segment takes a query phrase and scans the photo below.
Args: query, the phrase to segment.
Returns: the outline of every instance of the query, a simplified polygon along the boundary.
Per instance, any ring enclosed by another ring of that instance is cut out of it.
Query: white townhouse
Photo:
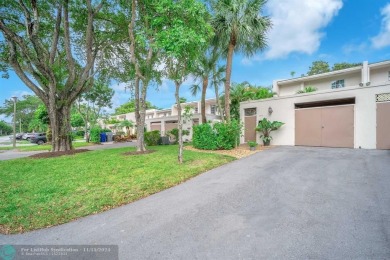
[[[245,132],[241,139],[241,143],[254,140],[260,141],[259,135],[254,129],[260,119],[265,117],[272,121],[280,121],[286,123],[279,130],[272,132],[273,140],[270,144],[281,145],[340,147],[374,149],[390,149],[390,60],[370,64],[366,61],[360,66],[321,74],[290,79],[273,81],[274,98],[242,102],[240,106],[240,115],[245,128]],[[310,86],[318,91],[302,94],[296,92]]]
[[[173,129],[178,127],[178,114],[177,105],[175,104],[168,109],[150,109],[146,111],[145,120],[145,124],[147,131],[159,130],[162,136],[166,135],[167,132]],[[201,120],[201,101],[194,101],[192,102],[181,103],[182,111],[183,116],[185,106],[186,107],[191,107],[190,111],[192,115],[190,120],[186,120],[186,121],[183,125],[183,129],[191,131],[189,136],[184,136],[184,140],[192,140],[192,126],[198,124]],[[215,99],[208,99],[205,101],[206,105],[206,120],[214,122],[216,121],[220,121],[221,117],[217,108]],[[133,121],[135,125],[135,112],[113,116],[109,117],[120,121],[127,120]],[[118,131],[125,131],[125,129],[119,129],[113,124],[105,124],[103,120],[99,120],[100,126],[104,128],[108,128],[112,129],[114,133]],[[135,128],[131,129],[131,133],[135,134]]]

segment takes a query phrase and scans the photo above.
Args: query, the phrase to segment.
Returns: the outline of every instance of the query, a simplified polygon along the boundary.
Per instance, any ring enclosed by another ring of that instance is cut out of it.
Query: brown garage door
[[[296,109],[295,114],[295,145],[312,146],[339,147],[345,147],[354,148],[354,105],[343,105],[345,106],[322,107],[318,108]]]
[[[178,123],[176,122],[166,122],[165,125],[165,132],[167,132],[175,128],[178,128]]]
[[[255,129],[257,125],[256,118],[257,118],[256,113],[256,108],[248,108],[250,109],[245,109],[244,113],[245,113],[244,123],[245,127],[244,140],[245,142],[252,141],[256,141],[256,133]]]
[[[390,102],[385,102],[381,103],[377,103],[377,128],[376,132],[377,144],[377,149],[390,149]]]
[[[157,130],[161,132],[161,123],[151,123],[150,128],[151,126],[151,131]]]

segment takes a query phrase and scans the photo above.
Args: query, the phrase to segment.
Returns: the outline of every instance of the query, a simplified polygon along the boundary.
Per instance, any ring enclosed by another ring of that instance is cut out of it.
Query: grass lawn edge
[[[49,224],[42,226],[35,227],[31,227],[20,229],[21,228],[16,229],[6,225],[0,224],[0,233],[5,235],[16,234],[20,234],[36,230],[48,228],[60,225],[93,215],[99,214],[115,208],[117,208],[129,204],[174,187],[190,180],[206,172],[223,166],[238,159],[231,156],[223,155],[212,155],[215,156],[219,156],[219,158],[225,158],[224,162],[212,167],[200,170],[193,174],[176,181],[176,182],[164,187],[162,187],[156,190],[152,190],[140,195],[133,199],[126,201],[116,203],[102,207],[97,210],[76,216],[67,218],[63,220],[60,220],[55,223]],[[101,151],[91,151],[88,153],[105,153],[102,149]],[[113,148],[112,150],[116,150],[122,152],[125,148]],[[192,151],[187,152],[195,154],[200,154],[200,152]],[[63,156],[63,158],[70,157],[72,156]],[[45,160],[52,160],[53,158],[48,159],[42,159]],[[148,147],[149,149],[153,149],[152,147]],[[78,155],[72,155],[73,157]],[[125,155],[119,155],[125,157]],[[141,157],[146,155],[140,155]],[[186,160],[186,156],[183,158]],[[187,162],[185,161],[184,164]]]

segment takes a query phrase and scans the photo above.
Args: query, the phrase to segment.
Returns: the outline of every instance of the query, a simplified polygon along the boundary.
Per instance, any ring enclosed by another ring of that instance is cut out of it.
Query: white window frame
[[[211,114],[215,115],[216,113],[216,105],[212,105],[211,104],[210,109]]]
[[[343,79],[339,79],[341,80],[338,80],[331,82],[331,88],[334,89],[344,88],[345,86],[345,80]]]

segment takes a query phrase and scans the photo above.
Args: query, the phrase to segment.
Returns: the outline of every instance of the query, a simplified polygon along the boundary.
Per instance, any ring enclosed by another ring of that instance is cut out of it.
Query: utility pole
[[[18,97],[14,96],[12,98],[14,102],[14,109],[13,126],[13,149],[17,148],[16,147],[16,106],[17,98]]]

